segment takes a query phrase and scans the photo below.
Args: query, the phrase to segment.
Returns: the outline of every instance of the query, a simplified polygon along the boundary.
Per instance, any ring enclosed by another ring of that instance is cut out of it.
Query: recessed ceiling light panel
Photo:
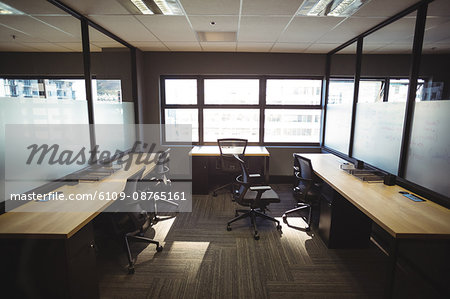
[[[182,10],[177,0],[130,0],[139,10],[143,14],[153,14],[174,15],[183,15]]]
[[[8,5],[1,2],[0,3],[0,15],[23,15],[24,13]]]
[[[302,5],[298,11],[297,15],[312,16],[324,16],[345,17],[349,16],[355,13],[367,0],[305,0]]]

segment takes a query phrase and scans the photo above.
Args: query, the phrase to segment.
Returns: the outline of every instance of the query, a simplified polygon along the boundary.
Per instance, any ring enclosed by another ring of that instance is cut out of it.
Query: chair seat
[[[280,201],[279,197],[276,192],[271,189],[272,190],[268,190],[262,193],[261,200],[262,201],[264,201],[268,203],[279,203]],[[244,200],[250,202],[255,200],[257,196],[258,192],[249,190],[248,189],[244,197]]]

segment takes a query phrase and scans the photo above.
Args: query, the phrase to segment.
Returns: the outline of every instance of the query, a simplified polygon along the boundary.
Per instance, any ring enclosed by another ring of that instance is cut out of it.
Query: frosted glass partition
[[[450,99],[444,101],[416,102],[415,107],[410,144],[407,160],[405,178],[408,180],[437,192],[445,196],[450,197],[450,186],[449,182],[450,174],[450,135],[449,131],[450,125],[450,119],[449,115],[450,109]]]
[[[100,146],[100,150],[107,150],[114,151],[119,150],[123,151],[131,149],[136,139],[136,134],[134,124],[135,124],[134,111],[134,102],[123,102],[119,103],[113,102],[98,102],[94,102],[94,118],[96,125],[95,124],[96,144]]]
[[[348,154],[350,135],[352,104],[332,104],[327,106],[326,120],[325,135],[325,146],[346,154]]]
[[[353,152],[354,157],[390,173],[397,174],[400,153],[403,125],[405,110],[405,103],[396,103],[383,102],[379,103],[357,103]]]
[[[348,155],[350,137],[351,117],[353,100],[354,84],[354,80],[342,79],[331,79],[329,85],[328,99],[325,128],[325,137],[324,144],[328,147]]]
[[[29,167],[24,168],[19,165],[6,172],[11,179],[21,177],[26,174],[28,178],[26,181],[8,184],[9,188],[6,191],[5,184],[5,147],[13,146],[13,151],[9,154],[19,157],[28,155],[29,151],[26,147],[34,140],[32,136],[28,137],[28,135],[12,137],[18,144],[12,146],[11,142],[6,143],[5,136],[5,130],[6,124],[27,124],[36,125],[59,124],[88,124],[87,101],[63,100],[53,100],[22,98],[4,98],[0,97],[0,150],[1,200],[5,200],[5,190],[8,194],[12,192],[18,193],[28,191],[41,185],[49,180],[61,177],[73,171],[83,168],[86,165],[80,165],[76,164],[69,167],[46,166],[33,169]],[[64,143],[60,136],[47,134],[44,129],[39,137],[37,136],[39,143],[58,144]],[[74,142],[78,145],[86,146],[89,150],[89,131],[86,125],[86,132]]]

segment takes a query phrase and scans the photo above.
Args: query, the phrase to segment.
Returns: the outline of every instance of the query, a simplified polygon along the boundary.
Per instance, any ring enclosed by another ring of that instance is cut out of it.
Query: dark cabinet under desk
[[[2,266],[0,271],[2,279],[1,284],[4,294],[10,294],[11,298],[98,298],[99,294],[96,264],[96,255],[94,247],[94,237],[92,223],[89,223],[71,237],[66,239],[24,238],[0,239],[0,251]]]
[[[320,207],[319,234],[328,248],[363,248],[368,247],[370,239],[372,220],[363,213],[347,200],[343,197],[330,186],[324,183],[322,189]]]

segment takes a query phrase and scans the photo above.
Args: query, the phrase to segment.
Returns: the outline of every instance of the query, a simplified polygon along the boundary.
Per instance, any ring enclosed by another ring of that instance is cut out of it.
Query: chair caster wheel
[[[217,197],[217,193],[215,192],[213,192],[213,197]]]
[[[134,274],[135,272],[135,271],[134,267],[128,267],[128,274]]]
[[[156,249],[157,252],[161,252],[163,249],[163,247],[161,246],[157,246]]]
[[[261,237],[257,234],[255,234],[254,237],[255,240],[259,240],[260,238]]]
[[[238,217],[239,216],[238,212],[235,212],[235,217]]]
[[[227,227],[227,231],[231,231],[232,230],[231,226],[228,225]]]
[[[276,229],[277,227],[277,230],[281,230],[282,228],[282,226],[281,225],[277,225]]]

